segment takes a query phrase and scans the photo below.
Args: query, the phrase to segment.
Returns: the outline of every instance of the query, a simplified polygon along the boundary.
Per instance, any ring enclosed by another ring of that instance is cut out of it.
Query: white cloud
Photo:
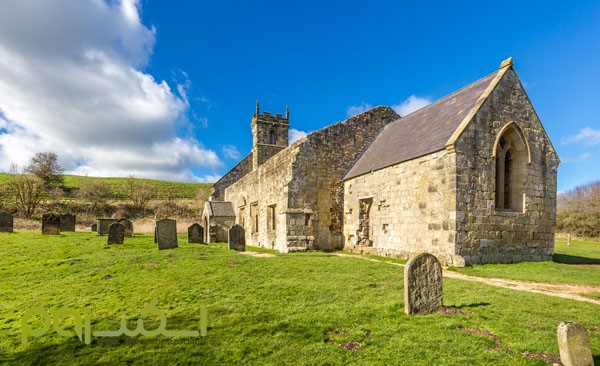
[[[588,146],[596,145],[600,143],[600,130],[595,130],[589,127],[584,127],[586,128],[581,129],[578,134],[569,136],[562,140],[562,144],[583,143]]]
[[[288,134],[289,144],[291,144],[296,141],[306,136],[307,134],[307,132],[302,131],[292,128],[290,130],[289,128]]]
[[[562,163],[565,164],[573,164],[582,162],[588,160],[593,157],[593,154],[586,152],[585,152],[573,158],[565,157],[567,158],[562,159]]]
[[[351,117],[358,114],[362,113],[368,110],[373,108],[371,104],[365,102],[361,102],[359,105],[355,105],[347,107],[346,109],[346,113],[347,117]]]
[[[198,177],[196,178],[196,182],[201,183],[214,183],[218,181],[222,176],[220,175],[204,175],[206,176]]]
[[[189,168],[216,167],[221,164],[215,152],[205,148],[195,139],[178,135],[188,123],[190,81],[184,73],[184,81],[176,84],[176,94],[165,81],[159,81],[140,70],[150,62],[155,40],[155,30],[142,25],[139,14],[139,0],[106,1],[102,0],[86,1],[55,0],[51,2],[27,0],[4,3],[0,15],[0,129],[0,170],[6,170],[12,162],[25,165],[35,152],[50,151],[57,153],[67,173],[84,173],[100,176],[125,176],[131,174],[141,177],[175,180],[197,180]]]
[[[431,99],[427,97],[418,97],[414,95],[410,95],[406,100],[399,104],[393,105],[392,104],[392,108],[402,117],[407,115],[432,103]]]
[[[223,153],[226,157],[231,159],[238,160],[241,158],[241,154],[234,145],[224,145],[222,149]]]

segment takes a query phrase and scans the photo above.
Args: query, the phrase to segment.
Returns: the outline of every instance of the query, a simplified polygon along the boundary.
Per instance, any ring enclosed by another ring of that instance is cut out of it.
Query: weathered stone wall
[[[533,108],[514,71],[509,69],[454,145],[457,155],[457,229],[456,254],[462,255],[467,263],[508,262],[551,260],[553,252],[555,227],[557,174],[558,158]],[[495,208],[496,170],[496,161],[493,155],[495,142],[503,127],[512,122],[519,126],[529,146],[531,160],[523,171],[518,172],[524,189],[523,208],[521,212],[500,210]]]
[[[345,249],[358,252],[364,252],[387,256],[406,258],[420,252],[434,253],[444,264],[453,264],[461,259],[454,256],[455,236],[455,224],[456,188],[455,169],[456,155],[441,151],[347,180],[344,185],[345,196],[344,209],[344,227]],[[373,198],[367,222],[361,221],[361,213],[360,200]]]
[[[211,195],[212,199],[217,200],[223,200],[224,196],[224,190],[232,184],[239,180],[247,174],[252,171],[253,157],[254,155],[250,154],[247,156],[235,166],[225,175],[214,184],[211,189]]]
[[[283,252],[310,249],[330,250],[343,247],[342,227],[343,207],[343,183],[341,179],[346,172],[375,138],[386,124],[400,117],[388,107],[378,107],[342,122],[332,125],[311,134],[278,153],[236,182],[225,188],[224,200],[232,202],[237,216],[236,222],[246,229],[247,244],[275,248]],[[274,231],[268,229],[267,207],[273,205],[276,209],[276,223]],[[255,202],[258,207],[258,232],[252,232],[251,206]],[[239,213],[242,206],[244,218],[240,218]]]
[[[209,218],[206,212],[203,216],[203,220],[204,226],[208,226],[208,229],[205,228],[204,234],[206,243],[227,242],[228,240],[228,232],[231,227],[235,224],[235,219],[231,217],[225,217],[217,216]]]

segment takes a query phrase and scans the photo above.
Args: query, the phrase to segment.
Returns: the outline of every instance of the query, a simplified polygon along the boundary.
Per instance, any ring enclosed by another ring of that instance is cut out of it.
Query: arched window
[[[275,145],[276,143],[276,134],[274,130],[271,130],[269,133],[269,144]]]
[[[530,156],[528,144],[519,128],[516,124],[512,123],[501,131],[495,145],[494,154],[496,158],[496,180],[495,199],[496,209],[523,212],[524,208],[524,201],[525,185],[527,180],[528,164],[530,161]]]

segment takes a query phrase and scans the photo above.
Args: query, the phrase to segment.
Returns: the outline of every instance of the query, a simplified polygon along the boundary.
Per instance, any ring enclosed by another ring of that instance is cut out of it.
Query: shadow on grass
[[[480,303],[464,304],[463,304],[455,306],[454,307],[459,309],[468,308],[479,307],[492,305],[490,303],[486,302],[478,302]]]
[[[553,261],[558,263],[569,264],[600,264],[600,259],[598,258],[592,258],[576,256],[569,255],[563,254],[554,254],[553,257]]]

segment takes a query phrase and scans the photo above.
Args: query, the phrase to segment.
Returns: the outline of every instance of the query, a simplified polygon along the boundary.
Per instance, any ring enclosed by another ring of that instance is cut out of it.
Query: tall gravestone
[[[228,241],[229,249],[240,251],[245,251],[245,229],[241,226],[236,224],[229,229],[228,236]]]
[[[442,281],[442,268],[438,259],[434,256],[428,253],[421,253],[411,258],[405,266],[404,275],[404,292],[405,310],[406,314],[427,314],[436,312],[443,306]]]
[[[177,233],[176,225],[176,221],[171,219],[164,219],[156,222],[155,231],[155,241],[157,244],[159,250],[175,248],[179,247],[178,246]]]
[[[65,214],[60,214],[60,230],[64,232],[75,232],[76,230],[75,231],[76,216],[72,214],[67,213]]]
[[[204,230],[202,226],[197,223],[192,224],[188,229],[188,243],[199,243],[204,244]]]
[[[120,224],[124,226],[125,230],[125,237],[133,237],[133,223],[131,220],[124,218],[123,218],[116,221]]]
[[[0,212],[0,232],[13,232],[14,224],[13,219],[13,215],[7,212]]]
[[[56,235],[60,234],[60,215],[56,214],[43,214],[42,219],[42,235]]]
[[[97,223],[93,223],[91,226],[91,231],[93,232],[97,232],[98,230],[98,225]]]
[[[125,235],[125,226],[119,223],[113,223],[109,226],[108,239],[108,245],[115,244],[123,244]]]
[[[98,218],[97,221],[97,231],[98,235],[108,235],[109,226],[113,223],[117,222],[118,220],[117,219],[103,218]]]
[[[592,352],[591,345],[588,333],[582,325],[574,322],[563,322],[559,324],[557,331],[557,337],[559,348],[561,363],[565,366],[593,366],[594,362]]]

